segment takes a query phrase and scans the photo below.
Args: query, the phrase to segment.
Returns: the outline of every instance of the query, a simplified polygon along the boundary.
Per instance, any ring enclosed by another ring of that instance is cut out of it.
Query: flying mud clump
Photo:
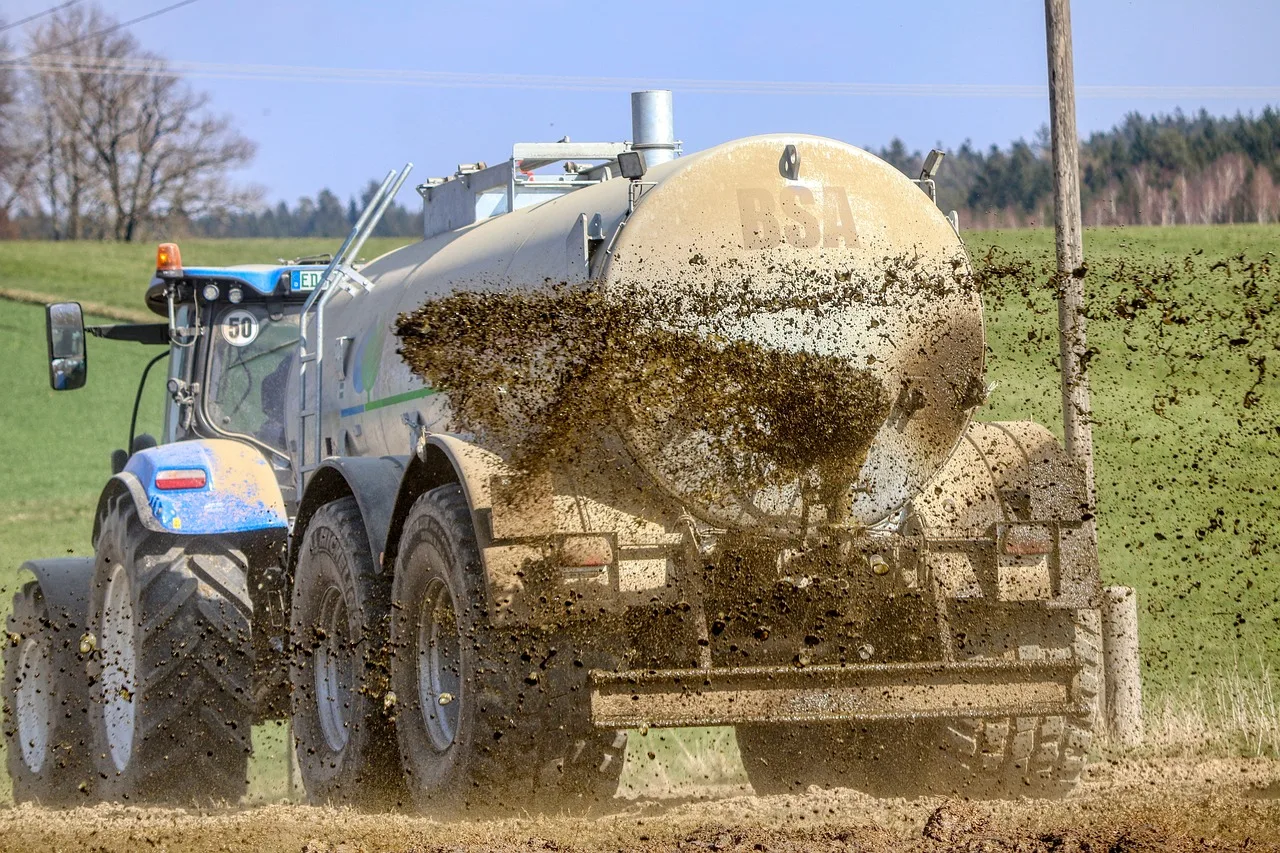
[[[447,393],[456,425],[488,443],[511,450],[511,463],[517,470],[534,474],[558,463],[574,461],[586,437],[626,419],[638,407],[647,414],[651,426],[665,434],[699,434],[709,451],[740,460],[737,479],[763,486],[805,479],[829,507],[848,493],[889,410],[889,394],[876,374],[835,356],[763,347],[757,343],[673,329],[649,300],[606,297],[591,289],[558,286],[535,292],[457,292],[400,317],[396,329],[405,361],[431,386]]]

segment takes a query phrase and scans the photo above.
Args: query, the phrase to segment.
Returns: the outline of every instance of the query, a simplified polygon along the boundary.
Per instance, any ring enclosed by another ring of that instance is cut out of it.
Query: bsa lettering
[[[851,247],[857,244],[858,238],[847,193],[844,187],[823,186],[821,190],[821,221],[818,217],[814,190],[804,186],[787,186],[776,196],[768,189],[739,189],[737,193],[741,219],[744,247],[749,250],[771,248],[785,243],[801,248],[815,248],[820,245],[826,248]]]

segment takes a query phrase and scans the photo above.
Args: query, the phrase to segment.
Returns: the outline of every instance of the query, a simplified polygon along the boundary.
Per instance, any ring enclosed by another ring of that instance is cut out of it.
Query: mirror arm
[[[143,370],[139,385],[135,396],[130,425],[128,441],[126,445],[126,453],[131,456],[133,452],[133,447],[140,404],[148,375],[152,367],[162,359],[170,356],[170,350],[166,350],[150,360]],[[161,323],[160,328],[165,329],[166,336],[168,327]]]
[[[146,345],[169,345],[168,325],[164,323],[154,324],[120,324],[87,326],[86,331],[93,336],[104,339],[130,341]]]

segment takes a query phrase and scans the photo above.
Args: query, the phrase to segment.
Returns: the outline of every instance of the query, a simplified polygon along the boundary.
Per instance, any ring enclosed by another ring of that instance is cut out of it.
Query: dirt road
[[[59,812],[23,806],[0,812],[0,850],[187,851],[288,851],[294,853],[381,851],[677,850],[738,851],[864,850],[1117,851],[1225,849],[1280,850],[1280,760],[1171,760],[1098,763],[1077,793],[1065,801],[968,803],[938,799],[880,800],[851,791],[814,791],[804,796],[754,798],[737,791],[707,791],[704,798],[667,801],[617,801],[614,809],[587,816],[546,816],[494,821],[443,822],[426,818],[285,805],[205,812],[106,806]]]

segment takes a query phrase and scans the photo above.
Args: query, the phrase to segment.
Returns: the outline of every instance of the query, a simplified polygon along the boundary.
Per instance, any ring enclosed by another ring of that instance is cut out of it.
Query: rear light
[[[562,567],[583,568],[601,568],[613,564],[613,549],[609,538],[596,536],[566,538],[561,545],[558,562]]]
[[[155,487],[160,490],[179,490],[202,489],[207,485],[207,473],[202,469],[176,469],[157,472],[155,479]]]
[[[1052,553],[1054,544],[1053,532],[1049,527],[1041,525],[1010,525],[1004,527],[1000,539],[1000,550],[1002,554],[1012,556],[1042,556]]]
[[[179,248],[176,243],[163,243],[158,246],[156,268],[158,274],[167,277],[181,275],[182,265]]]

